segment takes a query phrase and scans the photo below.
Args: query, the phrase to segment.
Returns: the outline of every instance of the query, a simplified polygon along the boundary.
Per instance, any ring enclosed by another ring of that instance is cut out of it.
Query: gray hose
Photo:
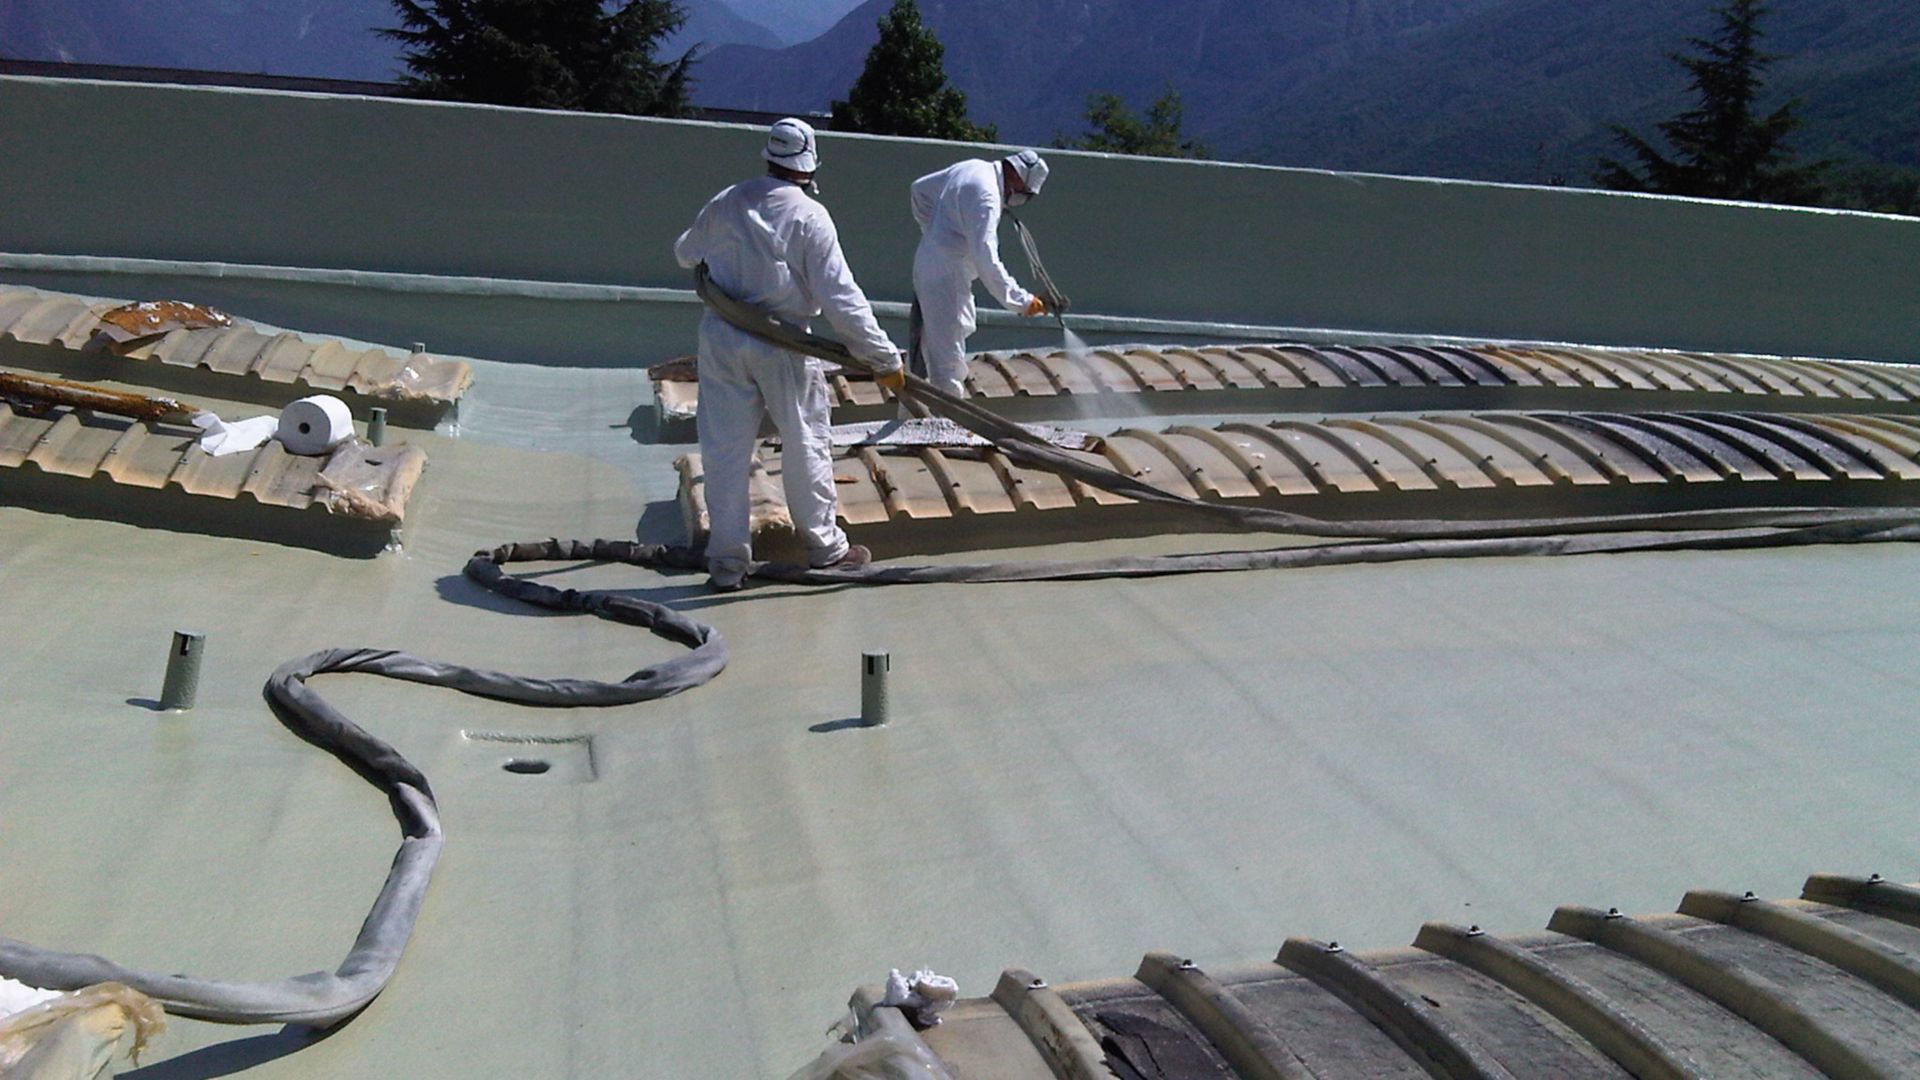
[[[643,669],[616,683],[581,679],[535,679],[430,660],[392,650],[333,648],[282,665],[268,680],[264,693],[279,718],[295,735],[330,753],[388,795],[403,836],[388,876],[347,956],[335,970],[313,972],[271,982],[234,982],[134,970],[97,956],[57,952],[0,938],[0,975],[45,989],[72,990],[103,981],[122,982],[158,1000],[169,1013],[225,1023],[291,1023],[329,1027],[363,1009],[387,984],[409,939],[444,839],[437,806],[426,778],[392,746],[345,718],[306,683],[315,674],[357,672],[451,688],[470,694],[540,706],[622,705],[670,696],[712,680],[727,664],[728,648],[718,631],[663,605],[611,592],[562,590],[506,575],[503,564],[524,559],[620,558],[636,545],[552,541],[503,547],[474,557],[466,576],[495,592],[546,608],[587,613],[641,627],[690,649],[686,654]],[[647,565],[667,565],[672,556],[651,548]]]
[[[663,605],[608,591],[559,589],[508,575],[503,567],[514,562],[592,560],[671,570],[698,569],[699,554],[678,548],[619,541],[548,540],[505,545],[473,556],[465,576],[491,591],[538,606],[595,615],[648,630],[690,651],[616,681],[529,678],[426,659],[402,652],[359,648],[325,650],[287,663],[274,672],[263,691],[279,719],[293,733],[339,759],[388,795],[403,836],[391,869],[352,947],[338,967],[270,982],[231,982],[134,970],[97,956],[57,952],[0,937],[0,974],[43,989],[71,990],[102,981],[119,981],[158,999],[173,1014],[226,1023],[338,1024],[364,1008],[390,980],[412,931],[444,839],[434,796],[424,775],[392,746],[351,722],[307,684],[314,674],[357,672],[440,686],[475,695],[539,706],[611,706],[659,699],[705,684],[726,667],[728,647],[717,630]],[[1362,541],[1297,548],[1095,560],[821,570],[762,564],[756,576],[809,586],[1077,580],[1497,555],[1547,555],[1687,549],[1728,549],[1920,539],[1920,513],[1891,509],[1736,510],[1470,523],[1439,521],[1339,523],[1261,508],[1231,507],[1184,498],[1066,454],[987,412],[909,376],[906,393],[981,435],[1019,463],[1064,473],[1118,494],[1211,515],[1223,525]],[[865,366],[836,344],[786,326],[725,296],[699,274],[699,291],[728,322],[784,347],[861,369]]]
[[[1009,209],[1003,212],[1013,224],[1041,296],[1046,302],[1050,312],[1056,317],[1062,329],[1066,329],[1064,315],[1071,307],[1070,301],[1050,276],[1039,254],[1037,242],[1023,222]]]

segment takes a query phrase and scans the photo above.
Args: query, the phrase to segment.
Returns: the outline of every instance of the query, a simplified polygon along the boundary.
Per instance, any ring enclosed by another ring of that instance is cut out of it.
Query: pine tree
[[[1144,118],[1132,112],[1117,94],[1097,92],[1089,97],[1086,118],[1092,130],[1076,140],[1055,140],[1060,147],[1124,154],[1176,158],[1210,158],[1210,150],[1204,143],[1183,136],[1184,106],[1177,91],[1170,87],[1149,108]]]
[[[604,113],[677,116],[689,113],[690,70],[694,49],[675,61],[656,61],[655,50],[686,21],[686,11],[674,0],[628,0],[611,9],[601,0],[392,0],[404,25],[381,33],[402,43],[410,74],[401,81],[412,95],[436,99]]]
[[[1606,158],[1594,178],[1608,188],[1692,196],[1797,203],[1815,202],[1821,197],[1825,163],[1797,166],[1787,137],[1800,126],[1797,99],[1764,116],[1755,115],[1765,70],[1782,57],[1760,51],[1760,20],[1769,10],[1764,0],[1731,0],[1713,9],[1721,23],[1714,38],[1690,38],[1696,55],[1672,54],[1672,59],[1688,72],[1698,106],[1658,125],[1674,153],[1671,157],[1623,126],[1613,126],[1616,139],[1636,160],[1639,168]]]
[[[880,39],[867,56],[864,70],[852,87],[847,100],[832,102],[832,123],[834,130],[926,138],[991,142],[997,140],[997,128],[969,122],[964,94],[949,84],[943,66],[944,46],[923,23],[915,0],[895,0],[891,9],[879,22]]]

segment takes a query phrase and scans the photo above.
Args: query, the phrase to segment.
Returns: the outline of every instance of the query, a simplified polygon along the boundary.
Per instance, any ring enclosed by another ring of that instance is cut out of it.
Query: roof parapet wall
[[[1054,152],[1058,185],[1030,214],[1054,272],[1090,315],[1920,361],[1920,219],[1569,190]],[[759,132],[745,126],[259,91],[4,77],[0,143],[25,150],[0,160],[0,195],[12,210],[0,224],[0,254],[104,256],[684,288],[668,246],[713,190],[757,172]],[[824,200],[835,213],[852,263],[876,299],[904,300],[916,234],[904,196],[912,178],[979,147],[831,133],[822,137]]]

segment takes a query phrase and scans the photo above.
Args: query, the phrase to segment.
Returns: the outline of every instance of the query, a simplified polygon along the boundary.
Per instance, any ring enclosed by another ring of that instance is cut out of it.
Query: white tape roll
[[[315,395],[294,401],[281,412],[277,436],[289,452],[298,455],[314,455],[325,454],[354,435],[351,413],[343,401],[328,395]]]

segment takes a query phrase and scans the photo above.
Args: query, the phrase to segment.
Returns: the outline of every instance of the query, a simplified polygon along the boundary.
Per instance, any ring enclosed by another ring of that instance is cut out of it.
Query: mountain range
[[[919,0],[924,17],[946,46],[946,71],[968,98],[973,119],[998,125],[1003,140],[1041,145],[1080,132],[1088,95],[1111,90],[1141,108],[1168,88],[1181,92],[1188,129],[1222,158],[1302,166],[1530,182],[1583,181],[1611,144],[1612,122],[1647,132],[1687,103],[1685,77],[1667,56],[1713,28],[1712,0],[1105,0]],[[0,0],[0,56],[386,80],[400,68],[396,46],[371,30],[397,21],[389,0]],[[1811,156],[1920,169],[1920,4],[1913,0],[1780,0],[1768,18],[1766,47],[1788,56],[1771,72],[1768,104],[1799,96],[1807,123],[1796,142]],[[666,49],[671,56],[700,43],[696,98],[703,105],[784,112],[825,112],[858,76],[889,0],[687,0],[689,22]]]
[[[967,94],[973,119],[996,124],[1007,142],[1043,143],[1079,132],[1088,94],[1113,90],[1141,108],[1168,88],[1183,95],[1189,134],[1199,136],[1219,157],[1279,164],[1529,182],[1582,181],[1611,144],[1610,123],[1647,131],[1688,102],[1685,75],[1667,56],[1714,29],[1713,0],[1193,0],[1176,5],[1153,0],[920,0],[924,18],[945,44],[949,77]],[[1910,0],[1793,0],[1775,5],[1765,46],[1787,56],[1770,74],[1768,105],[1799,96],[1807,124],[1797,143],[1811,155],[1920,168],[1920,4]],[[710,51],[700,70],[702,100],[710,104],[746,108],[824,111],[857,77],[890,0],[869,0],[822,37],[779,51],[730,46]]]
[[[0,57],[23,59],[307,76],[389,82],[403,70],[398,45],[378,35],[378,28],[398,26],[399,19],[390,0],[0,0]],[[662,51],[673,57],[698,44],[705,49],[732,44],[774,49],[814,36],[851,6],[851,0],[715,0],[682,2],[689,19]],[[752,9],[758,19],[740,13]]]

